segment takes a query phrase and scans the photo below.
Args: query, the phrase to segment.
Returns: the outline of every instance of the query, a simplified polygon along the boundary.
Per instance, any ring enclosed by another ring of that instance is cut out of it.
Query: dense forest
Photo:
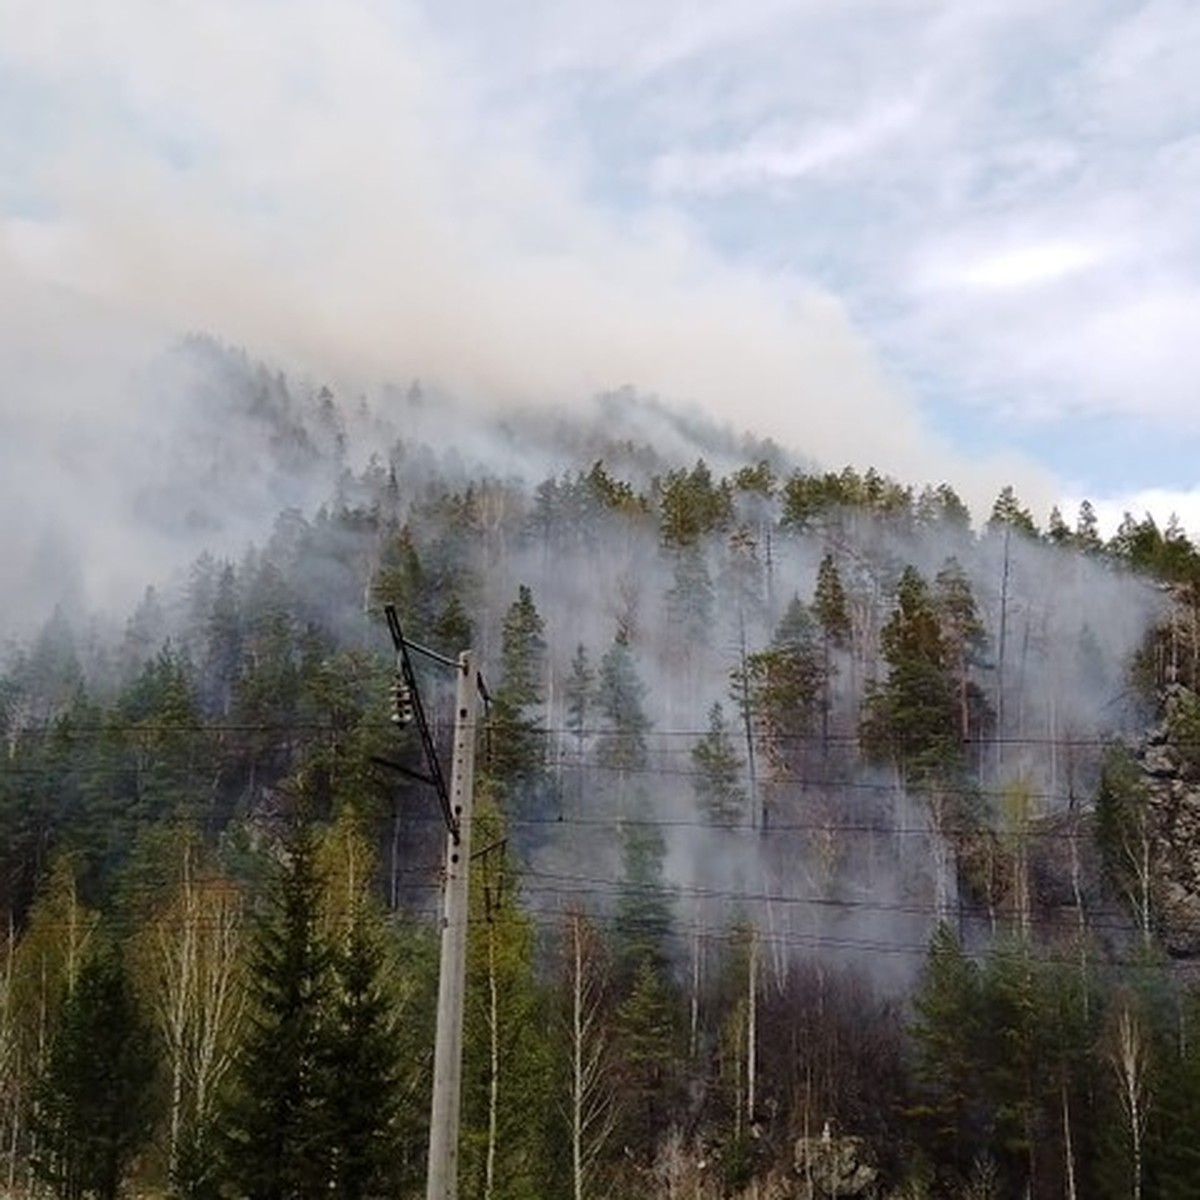
[[[586,421],[511,413],[437,442],[436,421],[449,402],[418,387],[348,404],[201,338],[186,344],[190,413],[138,502],[159,533],[213,543],[185,569],[150,578],[133,612],[82,612],[69,595],[31,631],[13,631],[0,662],[0,1186],[8,1195],[423,1196],[432,1056],[444,822],[432,789],[379,760],[423,768],[416,732],[389,719],[394,657],[382,610],[394,604],[407,637],[445,656],[474,648],[490,694],[479,732],[460,1192],[473,1200],[627,1197],[1184,1198],[1200,1195],[1200,993],[1193,983],[1200,919],[1200,552],[1178,525],[1131,516],[1106,540],[1089,505],[1040,525],[1009,487],[977,522],[946,483],[911,486],[867,469],[826,470],[628,393],[606,398]],[[417,656],[421,699],[448,762],[453,674]],[[275,508],[253,540],[230,552],[231,514]]]

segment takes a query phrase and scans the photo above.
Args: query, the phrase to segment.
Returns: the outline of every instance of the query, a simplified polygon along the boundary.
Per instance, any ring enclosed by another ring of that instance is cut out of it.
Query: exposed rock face
[[[1159,934],[1170,955],[1180,958],[1200,957],[1200,773],[1196,770],[1199,747],[1194,744],[1197,697],[1187,689],[1175,685],[1165,695],[1163,720],[1134,749],[1143,773],[1151,846],[1152,890]]]
[[[878,1171],[871,1159],[869,1149],[862,1138],[847,1136],[834,1136],[827,1128],[821,1136],[797,1139],[794,1149],[794,1169],[800,1183],[794,1195],[804,1200],[825,1200],[836,1197],[859,1197],[871,1195],[878,1178]]]

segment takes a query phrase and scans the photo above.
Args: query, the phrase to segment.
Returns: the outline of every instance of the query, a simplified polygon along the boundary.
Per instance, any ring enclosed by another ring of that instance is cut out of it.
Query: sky
[[[418,377],[435,380],[488,410],[528,402],[565,408],[628,384],[829,464],[875,465],[913,483],[952,481],[979,514],[1010,480],[1043,522],[1050,503],[1090,498],[1110,526],[1126,508],[1200,528],[1200,226],[1193,211],[1200,186],[1200,6],[1188,0],[548,0],[82,0],[0,0],[0,501],[50,495],[107,520],[102,476],[129,469],[109,452],[141,417],[128,382],[153,351],[184,331],[205,330],[292,370],[357,390]]]

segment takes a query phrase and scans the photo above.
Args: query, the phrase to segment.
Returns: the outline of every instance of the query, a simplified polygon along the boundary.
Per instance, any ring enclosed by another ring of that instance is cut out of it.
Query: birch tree
[[[612,1046],[606,1022],[606,972],[601,942],[584,915],[576,910],[566,918],[563,952],[568,1003],[565,1021],[569,1063],[569,1081],[565,1105],[571,1152],[571,1194],[574,1200],[585,1200],[600,1193],[597,1178],[603,1155],[616,1124],[616,1101],[612,1072]]]
[[[176,891],[142,936],[149,968],[152,1011],[162,1044],[168,1081],[167,1162],[170,1181],[185,1196],[203,1188],[214,1167],[213,1125],[218,1092],[232,1062],[244,1006],[244,982],[242,977],[243,901],[234,885],[201,867],[198,848],[190,837],[181,846]]]
[[[1117,1093],[1127,1132],[1130,1174],[1130,1200],[1141,1200],[1143,1192],[1145,1141],[1151,1098],[1149,1082],[1150,1070],[1150,1036],[1132,999],[1127,994],[1117,999],[1108,1056],[1117,1087]]]

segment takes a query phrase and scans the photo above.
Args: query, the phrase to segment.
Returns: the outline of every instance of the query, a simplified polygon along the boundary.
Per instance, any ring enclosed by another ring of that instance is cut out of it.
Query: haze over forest
[[[189,1194],[270,1189],[273,1170],[338,1194],[419,1193],[423,1179],[442,823],[431,790],[377,764],[380,757],[422,768],[416,736],[388,719],[392,654],[381,611],[393,603],[408,637],[447,656],[474,647],[491,696],[479,743],[482,858],[474,875],[463,1190],[483,1196],[666,1194],[685,1185],[704,1195],[1035,1195],[1186,1195],[1192,1168],[1169,1132],[1195,1081],[1187,1027],[1200,889],[1191,856],[1197,552],[1180,527],[1129,517],[1106,539],[1090,506],[1039,523],[1010,486],[976,522],[951,485],[820,465],[627,388],[565,413],[535,406],[489,418],[438,387],[417,382],[347,399],[203,336],[158,354],[131,386],[141,412],[86,517],[109,543],[55,541],[71,512],[54,512],[27,544],[29,568],[13,589],[3,678],[3,902],[11,920],[3,1010],[5,1157],[11,1185],[108,1193],[123,1180]],[[95,1066],[127,1083],[100,1096],[90,1047],[115,1022],[146,1052]],[[447,755],[449,679],[422,667],[421,694]],[[1119,1086],[1141,1089],[1150,1114],[1132,1125]],[[343,1087],[376,1097],[348,1109]],[[309,1054],[323,1083],[303,1083]],[[109,1122],[89,1141],[80,1122]]]

